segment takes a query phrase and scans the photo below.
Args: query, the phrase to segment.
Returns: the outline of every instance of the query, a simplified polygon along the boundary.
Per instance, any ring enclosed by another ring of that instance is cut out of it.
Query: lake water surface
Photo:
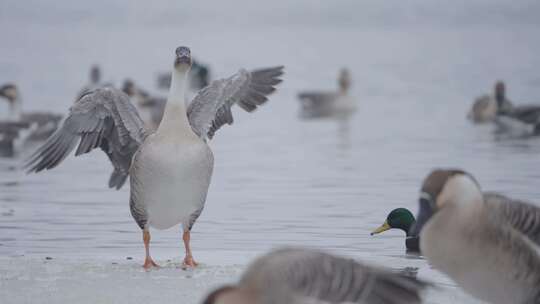
[[[49,19],[0,21],[2,35],[10,42],[0,48],[0,82],[17,81],[22,92],[25,108],[66,112],[79,88],[84,84],[90,64],[101,63],[105,80],[119,83],[128,76],[152,91],[157,71],[168,71],[176,45],[189,45],[195,58],[211,65],[214,77],[225,77],[242,67],[253,68],[282,64],[286,66],[284,81],[268,104],[252,115],[235,109],[235,125],[223,127],[212,142],[216,166],[205,210],[193,230],[192,242],[195,257],[205,265],[191,273],[176,268],[183,253],[179,228],[152,232],[152,253],[166,268],[147,274],[138,269],[144,253],[139,229],[128,212],[128,186],[118,192],[105,187],[111,167],[102,152],[67,159],[59,168],[39,175],[26,175],[19,169],[21,158],[0,160],[0,285],[0,303],[47,302],[159,302],[196,303],[209,287],[236,279],[251,258],[276,246],[290,244],[324,249],[375,264],[400,269],[408,267],[417,268],[419,277],[437,283],[441,288],[426,295],[429,303],[476,303],[420,257],[405,254],[404,237],[398,230],[373,237],[368,233],[382,223],[391,209],[402,206],[416,212],[418,190],[423,179],[434,167],[460,167],[475,175],[485,190],[498,191],[517,198],[540,202],[540,139],[496,139],[491,126],[474,126],[464,119],[474,97],[489,92],[496,79],[506,79],[510,98],[517,103],[540,102],[540,77],[537,70],[540,62],[540,32],[537,26],[528,24],[506,25],[443,26],[325,25],[286,24],[266,22],[249,28],[235,23],[223,26],[222,20],[200,24],[192,19],[178,25],[168,23],[151,25],[128,18],[115,24],[113,16],[105,15],[105,25],[73,20],[55,24],[53,13]],[[360,108],[349,120],[300,120],[296,94],[303,89],[334,90],[338,69],[347,66],[353,75],[353,94]],[[165,21],[172,18],[160,10]]]

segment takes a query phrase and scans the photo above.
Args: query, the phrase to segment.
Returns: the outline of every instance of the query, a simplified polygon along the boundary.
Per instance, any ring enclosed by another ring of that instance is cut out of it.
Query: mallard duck
[[[521,304],[540,303],[540,208],[529,203],[511,199],[496,193],[483,193],[476,179],[470,174],[462,170],[450,169],[437,169],[430,173],[423,183],[419,200],[419,211],[416,224],[412,227],[412,233],[420,233],[420,247],[423,254],[435,268],[445,273],[467,292],[480,299],[491,303],[500,304],[514,303]]]
[[[411,228],[415,222],[415,217],[408,209],[404,208],[396,208],[389,213],[384,223],[378,228],[371,232],[371,236],[372,235],[378,234],[391,229],[398,229],[404,231],[406,234],[405,244],[408,251],[419,252],[419,239],[417,235],[411,235]]]
[[[255,260],[247,269],[242,276],[238,285],[225,286],[217,289],[210,293],[202,304],[301,304],[328,303],[405,304],[422,303],[420,294],[427,284],[407,275],[359,263],[349,258],[340,257],[316,250],[301,248],[282,248],[271,252]]]

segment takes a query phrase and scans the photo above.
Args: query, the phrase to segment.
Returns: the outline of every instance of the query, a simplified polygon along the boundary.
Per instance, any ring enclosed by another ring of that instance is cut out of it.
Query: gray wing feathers
[[[522,201],[514,200],[502,195],[494,193],[485,193],[484,196],[485,202],[491,206],[487,209],[491,212],[492,218],[495,224],[507,224],[516,230],[538,246],[540,246],[540,208],[531,204]]]
[[[108,184],[109,188],[114,188],[119,189],[125,182],[128,176],[128,174],[126,174],[120,170],[114,169],[114,170],[111,174]]]
[[[247,112],[251,112],[256,109],[256,107],[263,104],[268,100],[266,96],[275,91],[275,86],[281,82],[279,78],[283,73],[283,66],[279,67],[255,70],[249,73],[247,79],[242,83],[240,88],[231,96],[230,100],[236,103]]]
[[[207,133],[210,140],[214,136],[216,131],[222,126],[226,124],[227,124],[231,125],[234,121],[231,110],[231,108],[227,106],[222,106],[224,107],[219,108],[216,114],[215,118],[212,122],[210,127]]]
[[[197,210],[190,215],[189,220],[187,224],[187,227],[190,232],[193,227],[193,226],[196,221],[200,216],[203,210],[205,205],[204,206],[204,202]]]
[[[291,294],[295,294],[297,298],[309,298],[331,303],[340,303],[344,302],[376,304],[421,303],[420,291],[425,287],[425,283],[404,275],[362,265],[350,259],[342,258],[316,251],[304,249],[285,248],[273,252],[255,261],[243,276],[242,283],[260,290],[268,303],[277,303],[286,299],[291,300]],[[275,299],[278,294],[285,298]]]
[[[89,152],[95,148],[100,147],[107,155],[113,165],[114,169],[109,181],[109,186],[119,188],[124,184],[127,177],[132,157],[146,136],[144,125],[135,108],[124,93],[112,88],[102,88],[85,94],[71,108],[68,116],[58,130],[30,157],[25,166],[29,168],[29,172],[37,172],[55,167],[78,145],[75,154],[77,156]]]
[[[142,202],[140,198],[141,196],[139,192],[142,188],[139,180],[135,174],[130,177],[130,210],[131,214],[135,221],[141,229],[146,229],[148,221],[148,216],[145,205]],[[134,162],[134,166],[131,170],[136,170],[137,162]],[[138,156],[136,155],[133,157],[135,158]]]
[[[189,106],[187,112],[190,123],[194,132],[203,138],[212,138],[217,130],[225,124],[233,124],[233,119],[231,108],[235,103],[247,112],[252,112],[259,106],[265,103],[268,95],[275,91],[275,86],[281,82],[280,76],[283,74],[283,66],[256,70],[250,72],[243,70],[228,78],[214,81],[207,87],[201,90],[193,100]]]

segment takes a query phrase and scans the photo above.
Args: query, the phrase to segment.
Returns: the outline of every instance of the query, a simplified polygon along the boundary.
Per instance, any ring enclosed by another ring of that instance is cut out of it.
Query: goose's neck
[[[171,84],[168,97],[167,102],[161,123],[156,133],[165,132],[171,132],[174,134],[180,134],[183,132],[192,132],[188,119],[186,111],[186,93],[188,76],[187,78],[188,71],[183,72],[174,69],[172,75]]]

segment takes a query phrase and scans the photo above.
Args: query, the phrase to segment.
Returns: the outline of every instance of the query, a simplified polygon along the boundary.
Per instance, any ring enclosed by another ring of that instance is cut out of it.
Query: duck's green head
[[[414,215],[406,208],[398,208],[393,210],[389,213],[385,222],[378,228],[371,232],[371,235],[381,233],[390,229],[399,229],[404,231],[408,236],[410,228],[414,223],[415,221]]]

